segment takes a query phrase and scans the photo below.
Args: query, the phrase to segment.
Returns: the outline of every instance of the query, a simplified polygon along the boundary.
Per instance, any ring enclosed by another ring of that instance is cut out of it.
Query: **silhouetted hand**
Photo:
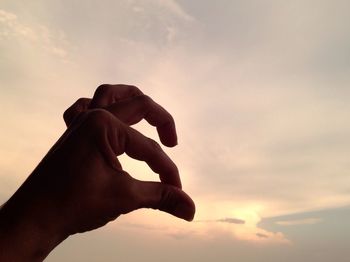
[[[161,210],[190,221],[194,218],[195,206],[190,197],[181,190],[181,183],[177,167],[156,142],[130,127],[144,118],[152,125],[156,126],[161,142],[167,146],[175,146],[177,142],[174,120],[168,112],[134,86],[122,85],[102,85],[96,90],[93,99],[81,98],[63,113],[68,128],[24,183],[2,208],[0,214],[0,261],[39,261],[46,257],[53,248],[70,235],[95,229],[115,219],[119,216],[140,208],[152,208]],[[145,161],[153,171],[159,174],[161,182],[148,182],[136,180],[123,170],[116,156],[124,153],[137,160]]]

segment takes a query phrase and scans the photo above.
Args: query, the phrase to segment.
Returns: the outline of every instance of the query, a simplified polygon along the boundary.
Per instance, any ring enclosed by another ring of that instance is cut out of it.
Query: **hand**
[[[181,183],[177,167],[156,142],[148,138],[129,126],[138,122],[143,118],[156,127],[161,141],[165,146],[175,146],[177,142],[174,120],[168,112],[135,87],[124,85],[102,85],[96,91],[93,99],[81,98],[65,112],[64,118],[68,127],[66,131],[20,188],[1,209],[0,216],[0,260],[7,257],[9,261],[21,261],[20,256],[27,261],[43,260],[53,248],[70,235],[95,229],[115,219],[119,216],[140,208],[152,208],[161,210],[190,221],[194,218],[195,206],[190,197],[181,190]],[[136,180],[125,171],[116,157],[124,153],[137,160],[145,161],[154,172],[159,174],[161,182],[149,182]],[[2,251],[7,241],[7,245],[7,252]],[[11,249],[16,251],[11,253]]]

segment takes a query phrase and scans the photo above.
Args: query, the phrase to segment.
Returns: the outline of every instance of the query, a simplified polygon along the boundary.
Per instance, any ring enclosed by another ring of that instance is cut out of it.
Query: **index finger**
[[[116,155],[119,155],[125,152],[129,156],[137,160],[145,161],[152,170],[159,175],[161,181],[168,184],[181,188],[182,187],[179,172],[177,167],[170,157],[166,154],[158,143],[125,124],[113,116],[111,119],[113,121],[111,127],[112,127],[111,132],[108,136],[109,143]]]
[[[151,125],[157,127],[157,131],[160,139],[163,144],[167,146],[175,146],[177,143],[177,137],[174,119],[171,114],[158,104],[154,102],[151,98],[145,95],[141,95],[118,102],[113,104],[106,109],[116,116],[120,120],[129,125],[135,124],[144,119]]]
[[[120,84],[114,85],[107,84],[103,84],[98,87],[95,92],[91,102],[89,108],[103,108],[108,106],[116,102],[129,98],[136,96],[143,95],[142,91],[135,86],[131,85]]]

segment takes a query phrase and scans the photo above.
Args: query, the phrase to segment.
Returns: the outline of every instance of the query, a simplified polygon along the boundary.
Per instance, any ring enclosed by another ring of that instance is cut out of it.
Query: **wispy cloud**
[[[240,219],[232,218],[225,218],[223,219],[218,219],[217,222],[229,223],[230,224],[245,224],[245,221]]]
[[[278,231],[271,231],[260,227],[258,222],[262,221],[257,212],[256,207],[252,206],[234,210],[229,212],[234,216],[215,219],[216,218],[208,219],[198,219],[189,227],[192,231],[191,236],[214,238],[222,236],[229,236],[233,240],[246,241],[244,242],[267,244],[290,244],[290,240],[282,233]],[[221,210],[212,208],[212,212],[214,209],[217,214],[222,213]],[[212,214],[206,214],[210,217]],[[227,211],[229,208],[226,208],[226,213]],[[198,215],[202,217],[202,214]]]
[[[221,218],[223,219],[209,220],[197,220],[194,222],[207,223],[213,223],[218,222],[222,223],[235,224],[245,224],[245,221],[241,219],[233,218]]]
[[[16,40],[22,43],[26,43],[35,45],[38,48],[54,55],[62,59],[66,60],[68,56],[68,52],[66,48],[68,43],[63,32],[62,31],[56,32],[43,25],[39,24],[31,24],[24,22],[14,13],[4,10],[0,9],[0,39],[5,40],[15,41]]]
[[[175,0],[152,0],[144,1],[132,0],[128,0],[129,4],[132,5],[132,10],[137,13],[141,13],[145,12],[147,6],[152,5],[157,6],[162,8],[169,13],[174,16],[185,21],[194,21],[194,17],[193,17],[185,11],[179,3]]]
[[[283,226],[303,225],[310,225],[319,223],[323,220],[320,218],[306,218],[306,219],[288,220],[277,221],[276,224]]]
[[[256,236],[260,238],[264,238],[265,239],[269,237],[267,234],[260,233],[256,233]]]
[[[179,4],[179,3],[174,0],[153,0],[159,5],[164,7],[170,11],[175,15],[180,18],[186,21],[193,21],[194,19],[194,17],[193,17],[186,12]]]

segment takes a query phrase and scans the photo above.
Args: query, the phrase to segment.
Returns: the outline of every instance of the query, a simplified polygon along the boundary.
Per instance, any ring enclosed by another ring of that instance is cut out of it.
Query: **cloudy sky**
[[[173,158],[181,172],[184,188],[196,202],[197,212],[194,222],[188,223],[153,210],[141,210],[122,217],[102,229],[68,239],[48,257],[47,261],[188,261],[332,261],[346,261],[350,254],[348,247],[350,240],[350,102],[350,33],[349,0],[298,0],[292,1],[260,0],[124,0],[116,1],[0,0],[0,194],[0,201],[4,202],[27,177],[65,128],[62,118],[63,111],[79,97],[91,97],[96,87],[103,83],[123,83],[136,85],[171,112],[177,123],[179,145],[173,149],[165,149]],[[126,169],[137,178],[148,180],[158,179],[145,165],[121,156]],[[135,127],[155,139],[157,133],[143,122]]]

